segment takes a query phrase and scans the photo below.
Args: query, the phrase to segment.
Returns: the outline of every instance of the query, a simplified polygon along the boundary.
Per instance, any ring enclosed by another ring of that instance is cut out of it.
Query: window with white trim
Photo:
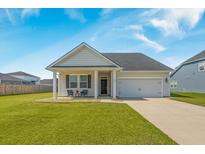
[[[88,75],[80,75],[80,88],[88,88]]]
[[[77,75],[70,75],[69,78],[69,87],[72,88],[77,88]]]
[[[199,62],[198,65],[198,70],[199,72],[204,71],[205,71],[205,61],[201,62]]]

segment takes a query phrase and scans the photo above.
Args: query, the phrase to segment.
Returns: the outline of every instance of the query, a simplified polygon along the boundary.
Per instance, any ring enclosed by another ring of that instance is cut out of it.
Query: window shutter
[[[69,88],[69,75],[66,75],[66,88]]]
[[[91,88],[91,75],[88,75],[88,88]]]

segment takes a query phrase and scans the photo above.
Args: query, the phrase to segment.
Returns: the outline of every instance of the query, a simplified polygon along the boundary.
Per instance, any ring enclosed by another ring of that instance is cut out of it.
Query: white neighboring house
[[[78,92],[85,90],[88,92],[87,96],[98,98],[99,96],[104,97],[102,96],[108,97],[109,96],[115,99],[116,97],[121,98],[153,97],[159,97],[170,96],[170,80],[169,75],[172,69],[149,57],[141,53],[101,53],[84,42],[79,45],[63,56],[58,59],[47,67],[46,69],[53,72],[53,96],[55,100],[59,96],[68,96],[67,90],[73,91],[74,95]],[[58,85],[59,89],[57,94],[56,84],[57,74],[59,80]]]
[[[40,84],[40,77],[35,76],[21,71],[19,71],[17,72],[7,73],[7,74],[16,78],[21,79],[28,82],[28,84],[31,84],[36,85]]]
[[[0,73],[0,84],[26,84],[24,80],[17,78],[11,76],[6,74]]]

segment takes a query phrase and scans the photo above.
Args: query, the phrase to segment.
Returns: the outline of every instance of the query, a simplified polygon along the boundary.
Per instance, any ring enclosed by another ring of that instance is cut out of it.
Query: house
[[[16,78],[6,74],[0,73],[0,84],[23,84],[27,81],[21,80],[23,79]]]
[[[87,90],[87,96],[98,98],[99,96],[104,97],[102,96],[108,97],[109,96],[115,99],[116,97],[121,98],[149,97],[159,97],[170,96],[170,81],[169,74],[172,70],[172,69],[149,57],[141,53],[101,53],[92,47],[87,44],[83,42],[79,45],[63,56],[58,59],[47,67],[46,69],[53,72],[53,97],[57,99],[57,96],[68,96],[68,93],[73,92],[73,95],[79,95],[83,90]],[[56,90],[56,84],[57,74],[59,80],[58,85],[59,89],[57,95]]]
[[[42,85],[53,86],[53,79],[44,79],[40,80],[40,85]],[[58,80],[55,82],[58,83]]]
[[[175,91],[190,92],[205,92],[205,50],[190,58],[177,67],[173,73],[171,75],[171,89]]]
[[[17,71],[19,72],[15,72],[7,73],[7,74],[13,77],[24,80],[28,82],[28,84],[34,84],[32,85],[39,84],[40,84],[40,77],[35,76],[21,71]]]

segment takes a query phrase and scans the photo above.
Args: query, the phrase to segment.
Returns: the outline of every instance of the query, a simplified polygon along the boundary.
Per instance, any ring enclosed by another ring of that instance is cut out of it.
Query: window
[[[69,84],[70,86],[68,87],[73,88],[77,88],[77,76],[75,75],[70,75],[69,78]]]
[[[198,70],[199,72],[204,71],[205,71],[205,61],[198,63]]]
[[[88,75],[81,75],[80,78],[80,88],[88,88]]]
[[[177,88],[177,81],[173,81],[169,84],[171,84],[171,88]]]
[[[205,69],[205,67],[204,66],[200,66],[199,69],[200,71],[204,71]]]

